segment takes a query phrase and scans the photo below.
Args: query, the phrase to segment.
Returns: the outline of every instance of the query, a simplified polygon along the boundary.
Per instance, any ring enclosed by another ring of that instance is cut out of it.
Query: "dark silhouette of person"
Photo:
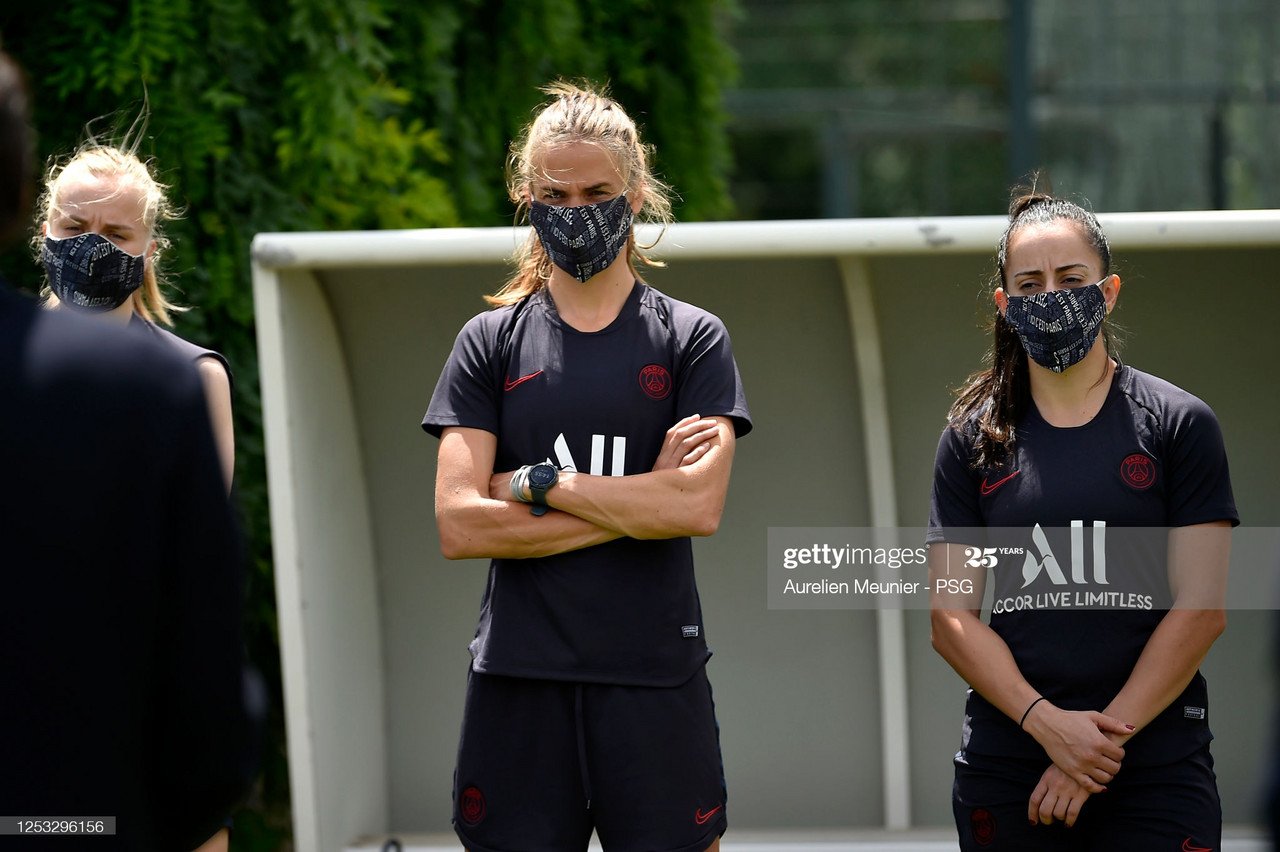
[[[0,282],[0,573],[4,589],[0,632],[0,814],[5,821],[0,846],[156,850],[193,849],[217,830],[250,781],[257,725],[242,649],[242,549],[215,449],[202,385],[194,367],[141,336],[67,311],[49,311]],[[15,62],[0,51],[0,238],[6,243],[24,227],[31,194],[34,152],[25,79]],[[104,829],[76,819],[114,817],[116,834],[93,839],[39,836],[60,830],[92,835]]]

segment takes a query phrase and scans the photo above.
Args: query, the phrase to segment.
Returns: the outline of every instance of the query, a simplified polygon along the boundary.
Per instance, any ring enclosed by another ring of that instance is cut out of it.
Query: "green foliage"
[[[509,142],[528,121],[537,105],[546,99],[537,89],[556,77],[605,84],[640,124],[644,137],[657,148],[657,171],[680,192],[677,217],[690,220],[726,217],[730,214],[726,182],[729,160],[720,95],[734,73],[734,61],[718,35],[729,4],[723,0],[691,0],[675,3],[646,0],[543,0],[503,3],[474,0],[428,0],[418,4],[400,4],[390,12],[394,59],[388,69],[390,77],[417,94],[412,110],[438,132],[451,161],[438,173],[450,183],[461,219],[470,224],[500,225],[510,223],[510,206],[503,188],[503,170]]]
[[[722,217],[730,212],[725,180],[729,156],[719,95],[733,73],[733,60],[717,34],[728,0],[420,0],[289,0],[277,4],[241,0],[65,0],[47,7],[9,4],[0,14],[2,43],[29,71],[42,157],[65,156],[84,140],[87,123],[99,138],[116,141],[146,105],[150,120],[139,153],[151,158],[185,215],[167,228],[173,243],[164,265],[178,301],[196,308],[178,318],[177,333],[225,353],[233,366],[237,440],[237,494],[253,553],[249,605],[249,653],[275,690],[272,725],[261,783],[237,820],[236,848],[266,850],[288,845],[288,790],[249,257],[253,234],[266,231],[501,225],[512,221],[502,173],[508,143],[543,99],[537,87],[559,77],[608,83],[658,149],[658,169],[683,197],[676,213],[686,219]],[[0,259],[0,268],[11,281],[34,291],[40,278],[28,252],[17,248]]]
[[[1006,47],[1007,43],[1006,4],[946,2],[927,0],[812,0],[798,4],[771,0],[739,0],[742,12],[728,37],[742,58],[743,80],[729,102],[734,108],[733,142],[738,171],[734,187],[739,212],[748,218],[805,218],[825,216],[870,216],[959,215],[1003,212],[1008,175]]]

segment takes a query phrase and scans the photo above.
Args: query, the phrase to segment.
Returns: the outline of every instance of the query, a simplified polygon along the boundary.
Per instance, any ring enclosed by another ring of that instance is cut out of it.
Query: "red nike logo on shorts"
[[[1192,837],[1187,837],[1181,846],[1182,852],[1213,852],[1212,848],[1198,846],[1192,844]]]
[[[510,391],[521,384],[534,378],[542,374],[544,370],[540,370],[521,377],[515,380],[511,380],[508,376],[504,382],[504,391]]]
[[[982,496],[989,496],[1002,485],[1017,475],[1021,471],[1016,471],[989,485],[985,477],[980,487],[980,492]]]
[[[695,814],[694,820],[697,825],[704,825],[717,813],[724,807],[720,805],[705,813],[702,812],[701,808],[698,808]]]

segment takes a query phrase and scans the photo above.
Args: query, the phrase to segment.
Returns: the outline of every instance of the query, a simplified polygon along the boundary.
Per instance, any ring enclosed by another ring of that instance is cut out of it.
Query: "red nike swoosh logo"
[[[717,813],[724,807],[721,805],[704,814],[700,808],[696,811],[694,819],[696,824],[701,825],[705,824]]]
[[[1014,472],[999,480],[989,485],[985,477],[980,487],[980,492],[982,496],[987,496],[991,494],[1002,485],[1017,475],[1021,471],[1014,471]]]
[[[521,384],[530,380],[542,374],[544,370],[540,370],[521,377],[513,381],[509,377],[504,380],[504,391],[510,391]]]
[[[1190,836],[1182,843],[1182,852],[1214,852],[1211,848],[1193,845]]]

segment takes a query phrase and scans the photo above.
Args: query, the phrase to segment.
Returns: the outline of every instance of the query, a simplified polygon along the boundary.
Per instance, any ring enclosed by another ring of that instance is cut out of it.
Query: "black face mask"
[[[573,207],[562,207],[530,201],[530,221],[548,255],[557,266],[584,283],[614,262],[630,236],[633,215],[630,203],[624,193],[609,201]]]
[[[1017,333],[1028,356],[1042,366],[1059,373],[1082,360],[1093,346],[1106,314],[1105,298],[1100,283],[1082,287],[1041,292],[1032,296],[1009,296],[1004,319]]]
[[[88,233],[61,239],[46,236],[41,253],[41,258],[51,290],[62,303],[91,312],[107,312],[122,305],[142,284],[146,265],[146,255],[130,255],[99,234]]]

